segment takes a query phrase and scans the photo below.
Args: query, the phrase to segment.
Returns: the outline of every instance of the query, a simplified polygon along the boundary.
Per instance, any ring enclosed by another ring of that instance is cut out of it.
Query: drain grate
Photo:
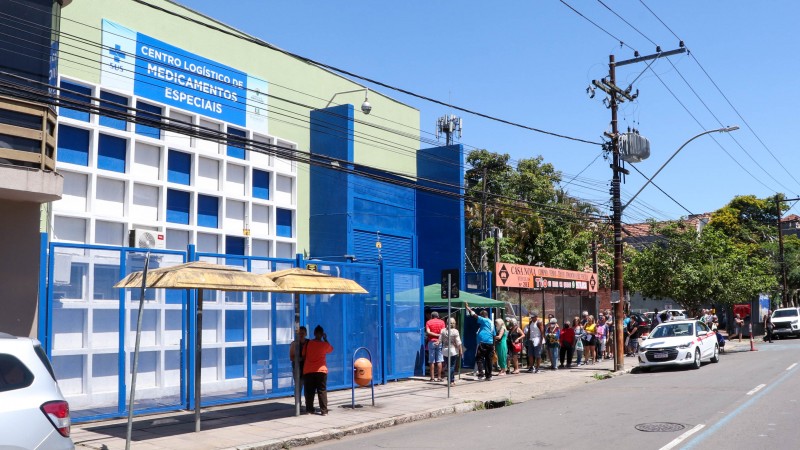
[[[652,423],[645,423],[636,425],[635,428],[640,431],[647,432],[672,432],[679,431],[685,429],[684,425],[676,423],[660,422],[656,422]]]

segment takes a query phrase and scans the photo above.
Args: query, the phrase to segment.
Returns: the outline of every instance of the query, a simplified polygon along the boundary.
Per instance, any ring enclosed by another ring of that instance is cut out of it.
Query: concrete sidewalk
[[[625,372],[612,373],[612,360],[606,360],[595,364],[554,371],[544,370],[537,374],[522,373],[514,375],[495,376],[490,382],[478,381],[470,375],[463,375],[451,389],[451,398],[446,398],[447,388],[443,383],[431,383],[421,377],[374,387],[376,406],[371,406],[369,388],[356,389],[356,405],[364,405],[350,410],[351,390],[329,392],[329,416],[305,415],[294,417],[294,398],[284,398],[234,405],[205,408],[202,414],[202,431],[195,434],[193,412],[181,412],[135,418],[132,448],[139,449],[279,449],[305,445],[409,422],[450,414],[462,413],[550,396],[559,391],[628,372],[638,363],[634,357],[625,357]],[[107,449],[124,449],[127,421],[118,420],[76,425],[72,429],[72,438],[78,448]],[[732,352],[749,351],[749,340],[741,343],[729,341],[726,350]]]

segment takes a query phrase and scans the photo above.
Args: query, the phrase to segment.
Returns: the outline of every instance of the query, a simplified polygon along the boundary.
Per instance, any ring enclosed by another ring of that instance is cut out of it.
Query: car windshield
[[[658,326],[650,336],[652,338],[660,338],[680,336],[694,336],[692,325],[691,323],[683,323],[679,324],[663,324]]]
[[[796,309],[788,309],[786,310],[778,310],[774,312],[772,317],[774,318],[787,317],[798,316],[798,313]]]

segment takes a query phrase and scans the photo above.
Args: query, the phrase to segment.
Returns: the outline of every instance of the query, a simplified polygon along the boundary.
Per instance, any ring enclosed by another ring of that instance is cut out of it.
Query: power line
[[[364,76],[290,52],[279,48],[259,39],[240,32],[236,33],[218,27],[141,0],[132,1],[168,14],[197,24],[205,27],[282,53],[305,62],[315,65],[398,92],[426,101],[504,124],[551,136],[594,145],[602,145],[602,143],[569,136],[545,130],[504,119],[439,100],[426,96]]]
[[[580,12],[564,0],[558,0],[563,4],[575,13],[587,21],[606,34],[614,39],[622,46],[628,47],[630,49],[635,51],[635,49],[613,34]]]
[[[655,46],[658,47],[658,45],[651,39],[642,32],[636,27],[625,19],[601,0],[597,0],[600,4],[617,17],[625,23],[635,31]]]
[[[412,181],[406,181],[403,175],[384,170],[380,170],[384,175],[377,174],[365,166],[355,165],[350,162],[334,158],[256,141],[166,117],[127,107],[126,110],[143,113],[143,117],[111,108],[107,108],[87,102],[82,102],[60,96],[55,97],[41,90],[35,90],[24,85],[12,84],[0,80],[0,87],[7,87],[6,94],[21,98],[93,113],[151,126],[164,130],[176,132],[202,139],[210,140],[247,149],[253,151],[270,154],[286,159],[365,177],[384,182],[475,203],[482,200],[472,195],[418,184]],[[531,201],[506,198],[514,201],[515,205],[493,204],[492,208],[500,210],[535,212],[537,216],[544,216],[567,223],[573,223],[577,220],[594,221],[604,220],[604,217],[573,211],[566,211],[556,205],[546,205]],[[434,180],[417,177],[417,181],[423,181],[449,187],[463,188]],[[0,71],[0,75],[22,79],[24,78],[9,73]],[[99,102],[101,99],[75,93]],[[507,199],[498,195],[492,195],[496,198]],[[43,86],[50,86],[45,83],[37,83]],[[54,88],[60,91],[66,91],[62,88]],[[537,205],[538,209],[529,205]]]
[[[748,129],[776,162],[793,181],[800,186],[800,181],[795,177],[775,155],[772,151],[750,125],[748,121],[745,119],[716,82],[705,69],[697,58],[694,52],[689,52],[689,56],[698,66],[712,84]],[[680,37],[653,11],[643,0],[639,0],[642,5],[674,36],[680,40]]]

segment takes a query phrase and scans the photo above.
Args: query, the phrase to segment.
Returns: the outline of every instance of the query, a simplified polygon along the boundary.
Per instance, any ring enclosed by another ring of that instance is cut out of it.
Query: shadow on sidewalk
[[[293,404],[273,403],[246,405],[201,412],[202,431],[217,429],[233,425],[251,424],[267,420],[294,417],[295,409]],[[194,433],[195,426],[194,419],[194,412],[187,411],[166,416],[134,418],[132,440],[138,442],[159,438]],[[122,439],[126,439],[127,433],[127,421],[122,421],[112,424],[104,424],[81,426],[83,430],[100,435]],[[99,437],[91,440],[99,440],[104,438]]]

